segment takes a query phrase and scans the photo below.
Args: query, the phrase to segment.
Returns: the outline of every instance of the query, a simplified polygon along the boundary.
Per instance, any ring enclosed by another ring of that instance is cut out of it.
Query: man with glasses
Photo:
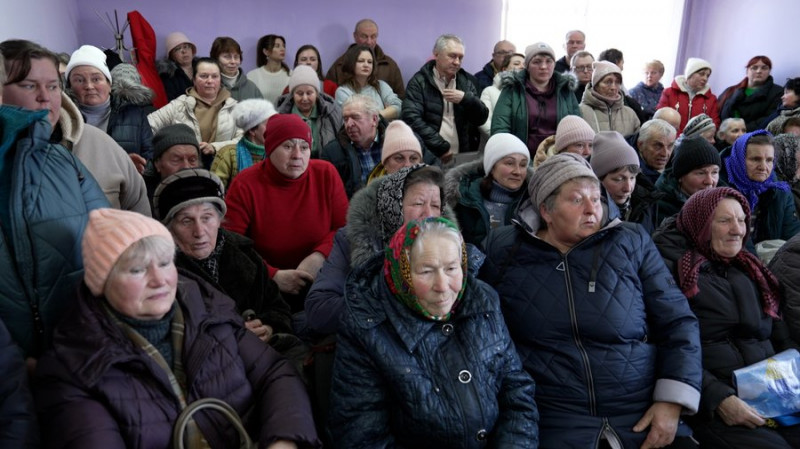
[[[579,104],[582,101],[583,93],[591,80],[593,73],[592,64],[594,61],[592,54],[586,51],[578,51],[572,56],[570,65],[572,74],[578,79],[578,86],[574,93]]]
[[[570,72],[570,63],[577,52],[584,50],[586,45],[585,40],[585,34],[579,30],[572,30],[566,33],[563,46],[567,54],[555,62],[555,72],[562,73]]]
[[[452,162],[458,153],[477,152],[479,144],[478,127],[486,121],[488,116],[488,109],[480,99],[472,76],[461,67],[465,52],[463,42],[459,37],[451,34],[438,36],[433,51],[434,60],[427,61],[408,83],[402,109],[402,118],[422,140],[426,148],[432,152],[445,164]],[[459,158],[459,162],[464,162],[466,158]]]
[[[483,89],[491,85],[496,74],[500,72],[503,61],[506,56],[516,52],[516,48],[514,44],[506,40],[501,40],[495,44],[492,55],[492,59],[484,65],[483,69],[474,75],[478,82],[477,86],[479,95],[483,90]]]

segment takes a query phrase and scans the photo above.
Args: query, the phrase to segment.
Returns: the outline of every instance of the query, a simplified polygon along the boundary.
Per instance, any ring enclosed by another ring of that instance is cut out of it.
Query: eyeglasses
[[[501,56],[499,55],[505,56],[513,53],[513,51],[507,50],[498,50],[493,53],[493,55],[496,55]]]
[[[583,65],[581,66],[576,66],[574,69],[575,72],[592,72],[592,66],[590,65]]]

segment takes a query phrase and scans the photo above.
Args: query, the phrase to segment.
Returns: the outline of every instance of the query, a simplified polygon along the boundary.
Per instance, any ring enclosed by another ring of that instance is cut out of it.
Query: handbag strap
[[[188,423],[192,421],[192,417],[197,411],[207,409],[216,411],[222,414],[234,427],[240,435],[240,449],[248,449],[256,447],[247,432],[238,414],[228,403],[216,398],[204,398],[193,402],[185,407],[176,420],[173,430],[173,447],[176,449],[185,449],[184,440],[184,434]]]

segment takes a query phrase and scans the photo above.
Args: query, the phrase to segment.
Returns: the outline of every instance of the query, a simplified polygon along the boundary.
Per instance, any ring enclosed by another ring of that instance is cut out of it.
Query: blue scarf
[[[773,170],[768,179],[760,182],[751,180],[747,175],[746,166],[746,150],[748,141],[753,137],[759,135],[772,135],[764,129],[741,135],[733,144],[730,157],[725,160],[729,183],[733,185],[737,190],[747,197],[752,211],[755,211],[757,206],[760,195],[766,191],[773,188],[784,191],[790,191],[790,187],[786,182],[778,181]]]
[[[236,151],[237,169],[237,173],[253,165],[253,160],[251,152],[264,157],[265,153],[264,147],[255,144],[251,142],[244,137],[242,137],[237,144]]]

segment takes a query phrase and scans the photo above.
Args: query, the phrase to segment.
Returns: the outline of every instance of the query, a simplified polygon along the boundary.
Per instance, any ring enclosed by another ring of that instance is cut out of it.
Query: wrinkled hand
[[[720,403],[716,410],[717,413],[727,425],[731,426],[738,425],[742,425],[752,429],[764,425],[765,421],[755,410],[735,395],[728,397]]]
[[[278,440],[268,446],[267,445],[267,449],[298,449],[298,447],[296,443],[291,441],[283,440]]]
[[[212,155],[216,153],[216,149],[210,143],[204,142],[200,142],[200,146],[199,146],[202,153],[202,154],[207,155]]]
[[[442,92],[444,99],[449,102],[456,104],[460,103],[464,99],[465,92],[457,89],[443,89]]]
[[[273,333],[273,329],[269,325],[265,325],[258,319],[253,319],[245,322],[245,327],[256,335],[260,339],[265,342],[269,340]]]
[[[147,162],[141,155],[134,153],[129,153],[129,156],[135,167],[137,171],[141,174],[143,173]]]
[[[645,440],[640,449],[660,448],[668,445],[672,443],[676,433],[682,407],[681,405],[668,402],[655,402],[646,412],[633,428],[633,432],[641,432],[646,430],[649,426],[650,430]]]
[[[447,164],[447,163],[451,162],[455,155],[451,152],[453,151],[448,151],[448,152],[440,156],[439,159],[440,159],[442,164]]]
[[[280,291],[292,294],[297,294],[308,284],[312,283],[314,279],[309,273],[301,270],[279,270],[273,277],[273,279],[279,287]]]

